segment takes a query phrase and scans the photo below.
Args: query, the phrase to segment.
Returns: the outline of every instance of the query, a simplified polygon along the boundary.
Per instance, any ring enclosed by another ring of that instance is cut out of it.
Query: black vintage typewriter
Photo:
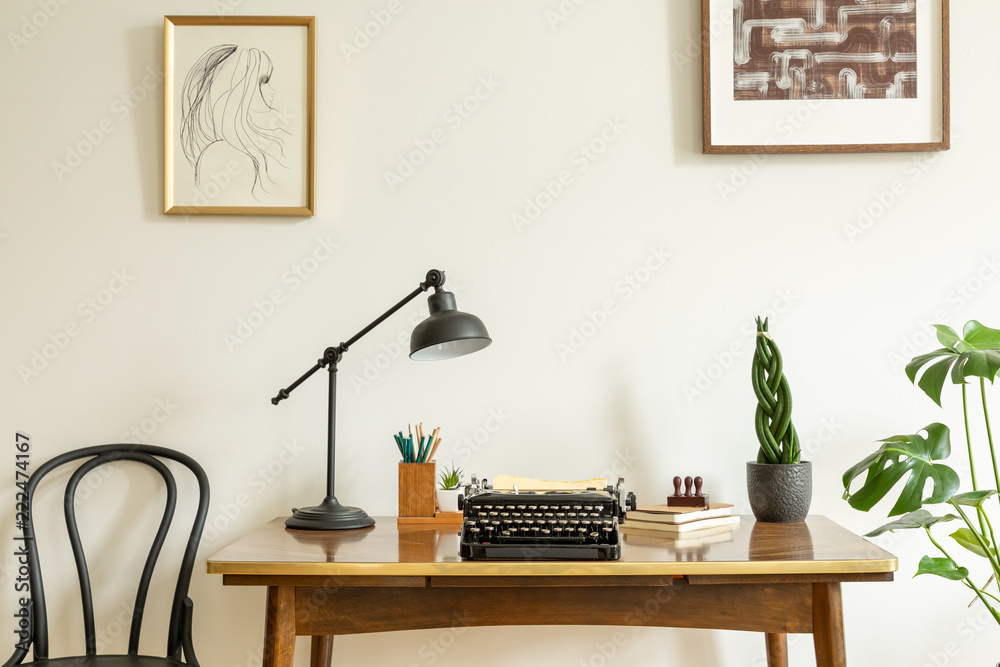
[[[619,520],[624,518],[625,509],[635,507],[635,496],[629,492],[624,505],[621,501],[621,488],[624,480],[620,477],[616,486],[599,489],[556,491],[512,490],[494,490],[483,480],[480,484],[474,477],[472,485],[466,487],[464,496],[459,499],[463,513],[460,552],[461,558],[476,560],[498,559],[565,560],[616,560],[620,558],[621,544],[619,532]]]

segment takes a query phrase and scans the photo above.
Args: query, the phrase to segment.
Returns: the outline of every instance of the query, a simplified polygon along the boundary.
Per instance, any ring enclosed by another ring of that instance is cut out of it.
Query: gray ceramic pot
[[[811,500],[812,490],[812,475],[811,462],[803,462],[796,464],[761,464],[754,462],[747,462],[747,486],[750,505],[757,521],[786,523],[803,521],[807,516]]]

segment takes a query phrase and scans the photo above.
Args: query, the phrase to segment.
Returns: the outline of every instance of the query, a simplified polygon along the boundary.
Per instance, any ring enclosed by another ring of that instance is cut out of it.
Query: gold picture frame
[[[702,0],[703,116],[703,154],[736,153],[835,153],[937,151],[950,149],[949,0],[909,0],[905,2],[867,5],[853,0],[836,0],[810,5],[792,0],[770,0],[766,5],[755,0]],[[897,12],[878,16],[876,11]]]
[[[316,19],[312,16],[164,16],[164,214],[183,215],[315,216],[315,133]]]

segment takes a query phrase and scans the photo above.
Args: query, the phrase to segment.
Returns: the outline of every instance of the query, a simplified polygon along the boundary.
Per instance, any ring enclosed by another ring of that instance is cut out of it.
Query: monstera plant
[[[1000,577],[999,545],[992,521],[1000,518],[999,506],[995,497],[1000,486],[1000,472],[991,430],[987,397],[987,381],[992,385],[1000,368],[1000,331],[971,320],[964,327],[962,337],[948,326],[934,325],[942,348],[913,358],[905,369],[906,375],[940,407],[943,388],[948,381],[961,388],[966,446],[972,491],[960,492],[961,481],[958,474],[944,462],[951,454],[950,429],[942,423],[931,423],[915,434],[893,436],[880,441],[882,447],[843,473],[844,497],[856,510],[868,511],[900,485],[899,496],[887,515],[898,518],[868,533],[869,537],[904,529],[923,529],[936,551],[935,555],[922,557],[915,575],[930,574],[960,582],[973,591],[1000,625],[1000,590],[995,583]],[[981,481],[977,473],[975,453],[986,454],[986,446],[975,447],[969,424],[971,400],[980,403],[992,475],[988,481]],[[973,580],[968,568],[960,564],[970,558],[985,560],[993,574],[981,587]],[[949,535],[951,542],[939,538],[933,529],[943,524],[958,526]],[[978,396],[970,399],[968,387],[978,385]],[[861,487],[851,491],[852,484],[864,474]],[[935,506],[933,513],[925,506]]]

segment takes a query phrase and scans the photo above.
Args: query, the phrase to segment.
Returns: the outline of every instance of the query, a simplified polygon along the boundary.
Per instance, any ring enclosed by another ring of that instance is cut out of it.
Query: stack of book
[[[629,530],[660,531],[676,537],[703,537],[715,534],[729,533],[739,525],[739,516],[732,514],[732,504],[711,503],[706,507],[685,507],[662,505],[657,505],[642,507],[627,513],[624,527]]]

